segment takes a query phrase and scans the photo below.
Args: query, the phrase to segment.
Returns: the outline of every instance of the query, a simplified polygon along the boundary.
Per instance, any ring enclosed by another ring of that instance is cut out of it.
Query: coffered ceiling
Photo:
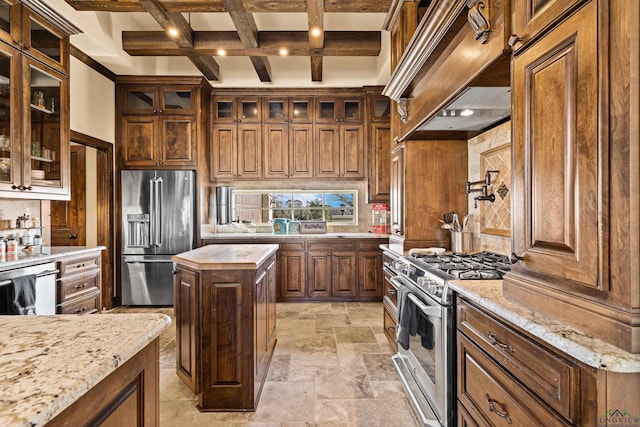
[[[388,33],[381,28],[392,0],[171,0],[44,0],[84,32],[71,38],[72,44],[117,74],[203,74],[212,84],[241,85],[242,81],[268,85],[337,85],[353,79],[353,84],[384,84],[388,73]]]

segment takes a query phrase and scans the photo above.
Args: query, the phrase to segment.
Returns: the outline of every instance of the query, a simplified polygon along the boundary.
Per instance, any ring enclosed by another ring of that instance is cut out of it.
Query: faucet
[[[477,208],[477,201],[486,201],[495,202],[495,195],[492,193],[488,195],[488,186],[491,185],[491,173],[499,173],[499,170],[487,170],[485,173],[484,179],[476,181],[470,182],[472,181],[466,181],[466,193],[469,194],[473,192],[481,192],[481,195],[474,197],[474,208]],[[481,188],[477,188],[471,189],[472,185],[483,184]]]

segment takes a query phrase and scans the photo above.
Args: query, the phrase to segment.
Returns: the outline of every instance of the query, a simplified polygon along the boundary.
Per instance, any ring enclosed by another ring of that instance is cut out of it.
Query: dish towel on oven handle
[[[410,292],[406,287],[399,287],[398,292],[398,319],[396,327],[396,339],[399,345],[406,350],[409,350],[409,338],[413,323],[414,325],[416,321],[416,313],[417,309],[414,303],[408,296]]]
[[[426,314],[420,310],[416,308],[416,317],[415,328],[412,322],[412,327],[409,333],[411,336],[418,335],[421,337],[421,344],[424,349],[432,350],[434,346],[434,325]]]
[[[0,287],[0,314],[19,315],[36,315],[35,307],[36,291],[36,275],[32,274],[11,279],[11,284]]]

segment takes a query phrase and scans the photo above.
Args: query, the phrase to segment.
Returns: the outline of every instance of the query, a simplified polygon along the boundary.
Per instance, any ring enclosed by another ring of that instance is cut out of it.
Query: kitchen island
[[[176,373],[197,396],[197,408],[202,411],[252,411],[256,408],[276,342],[276,314],[275,310],[276,292],[276,258],[277,244],[221,244],[206,246],[171,257],[175,263],[174,300],[176,324]]]
[[[146,314],[105,314],[93,316],[0,316],[3,327],[0,336],[0,426],[17,426],[95,425],[105,422],[112,422],[116,425],[123,420],[139,419],[141,425],[159,425],[159,352],[158,335],[172,323],[167,315],[150,313]]]

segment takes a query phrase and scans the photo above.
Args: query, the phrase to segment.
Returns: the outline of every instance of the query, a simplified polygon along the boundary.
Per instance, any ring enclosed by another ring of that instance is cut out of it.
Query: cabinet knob
[[[516,34],[512,34],[509,38],[508,43],[511,48],[514,48],[516,44],[523,41],[523,39],[517,35]]]
[[[159,113],[163,113],[163,110],[161,109],[160,108]]]
[[[157,109],[156,111],[154,108],[153,113],[157,113]]]
[[[22,191],[32,191],[32,186],[30,186],[24,187],[23,185]]]
[[[73,233],[69,235],[69,239],[73,240],[77,239],[78,235],[77,237],[77,234]]]
[[[22,190],[22,186],[20,186],[12,185],[11,189],[16,190]]]
[[[514,264],[518,262],[519,261],[524,260],[524,256],[519,256],[513,252],[512,252],[510,256],[509,257],[511,264]]]
[[[177,274],[177,270],[173,269],[172,270],[172,275],[176,275]]]

